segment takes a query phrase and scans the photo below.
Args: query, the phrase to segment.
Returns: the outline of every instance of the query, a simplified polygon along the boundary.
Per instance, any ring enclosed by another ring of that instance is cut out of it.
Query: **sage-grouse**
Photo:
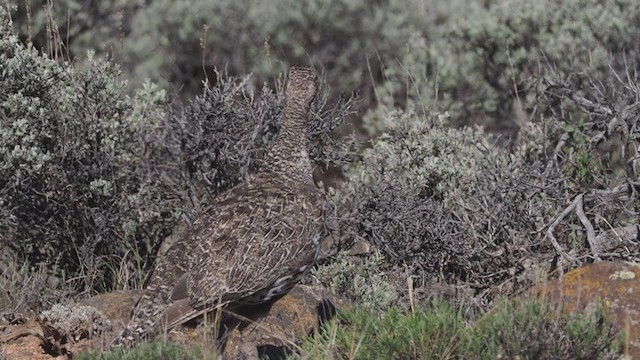
[[[312,69],[293,67],[289,71],[285,94],[285,106],[281,130],[263,168],[256,176],[220,195],[204,213],[199,215],[183,237],[178,240],[159,261],[143,295],[133,311],[132,317],[125,329],[112,343],[117,346],[130,346],[139,341],[150,339],[169,329],[220,307],[232,307],[264,303],[289,291],[310,269],[316,260],[324,233],[324,228],[320,204],[322,196],[312,180],[312,168],[308,155],[307,120],[311,104],[316,94],[316,74]]]

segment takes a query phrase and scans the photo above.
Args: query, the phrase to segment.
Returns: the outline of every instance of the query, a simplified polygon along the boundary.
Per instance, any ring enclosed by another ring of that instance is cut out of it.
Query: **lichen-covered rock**
[[[628,351],[632,358],[640,358],[640,264],[628,262],[600,262],[587,265],[569,272],[561,279],[542,284],[533,289],[533,293],[539,296],[548,298],[552,303],[562,304],[567,311],[583,311],[593,308],[599,303],[608,313],[612,322],[622,331],[626,333],[625,351]]]
[[[91,306],[99,310],[111,321],[114,333],[120,331],[129,320],[133,306],[135,305],[142,292],[141,290],[131,290],[127,291],[122,291],[100,294],[83,300],[79,302],[82,305]]]

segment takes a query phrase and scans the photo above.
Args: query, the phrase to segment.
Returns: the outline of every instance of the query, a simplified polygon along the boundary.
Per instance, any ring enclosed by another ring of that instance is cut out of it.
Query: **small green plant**
[[[570,143],[563,147],[562,151],[565,159],[563,168],[565,174],[573,187],[587,186],[593,182],[600,171],[598,161],[598,156],[591,151],[589,143],[590,138],[585,132],[585,126],[584,121],[579,120],[572,123],[566,123],[561,126],[562,131],[569,136]]]

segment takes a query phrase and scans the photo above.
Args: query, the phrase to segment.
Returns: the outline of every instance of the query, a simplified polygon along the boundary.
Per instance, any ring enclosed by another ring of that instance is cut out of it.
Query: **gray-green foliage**
[[[23,46],[13,32],[3,9],[1,14],[0,49],[0,182],[2,245],[30,263],[57,263],[59,273],[79,271],[87,275],[105,272],[102,255],[121,256],[139,243],[163,237],[176,219],[170,210],[152,201],[158,197],[157,180],[140,172],[145,165],[143,157],[138,156],[146,150],[143,127],[163,114],[164,95],[162,91],[149,87],[142,90],[133,98],[123,95],[126,83],[119,79],[120,71],[116,65],[89,56],[86,62],[71,67],[57,63],[30,46]]]
[[[61,341],[73,341],[85,338],[94,338],[98,335],[113,329],[111,321],[98,309],[92,306],[78,305],[79,304],[64,305],[57,303],[47,310],[40,312],[38,319],[43,326],[49,329],[53,329],[60,334],[59,338],[66,339]]]
[[[11,16],[14,21],[14,28],[22,40],[27,40],[33,42],[34,46],[57,60],[69,60],[79,57],[83,58],[87,50],[95,50],[101,57],[122,48],[122,40],[131,30],[130,25],[134,25],[130,20],[134,13],[144,5],[144,1],[136,0],[79,1],[75,0],[56,1],[42,0],[31,1],[8,0],[2,4],[11,10]]]
[[[335,93],[361,91],[365,107],[371,108],[375,99],[390,106],[416,101],[426,108],[450,112],[458,125],[478,121],[505,129],[514,129],[514,100],[520,100],[516,107],[531,112],[538,111],[536,93],[540,80],[551,68],[565,76],[587,69],[595,78],[607,71],[610,62],[615,70],[623,70],[625,59],[632,64],[638,42],[640,5],[632,0],[602,2],[598,0],[541,1],[503,0],[486,2],[459,0],[448,1],[350,0],[294,1],[223,0],[191,2],[159,0],[145,2],[116,0],[88,3],[75,1],[55,2],[53,8],[31,5],[31,28],[25,4],[14,0],[17,27],[24,38],[31,37],[40,48],[49,48],[46,27],[57,29],[62,43],[70,42],[61,49],[62,55],[81,56],[86,48],[111,53],[131,76],[135,88],[148,77],[165,87],[169,85],[191,94],[199,93],[205,74],[214,81],[213,68],[226,68],[231,75],[255,74],[255,84],[272,79],[290,64],[313,63],[324,69]]]
[[[364,98],[370,99],[371,80],[380,81],[382,72],[380,58],[391,59],[401,50],[405,41],[414,30],[433,24],[428,20],[434,17],[430,5],[414,0],[408,1],[388,0],[372,2],[363,0],[333,0],[311,1],[278,0],[268,2],[252,0],[180,1],[156,0],[144,3],[115,1],[97,2],[90,7],[79,1],[59,2],[53,8],[53,19],[58,25],[62,42],[66,42],[68,31],[72,55],[82,56],[84,49],[95,49],[100,52],[109,52],[132,75],[134,86],[149,78],[163,87],[170,85],[190,94],[199,93],[206,73],[210,78],[214,77],[213,68],[224,68],[232,75],[255,74],[255,83],[273,79],[291,64],[313,63],[324,70],[335,94],[352,92],[360,87],[365,91]],[[32,6],[33,40],[45,45],[47,16],[44,8]],[[26,38],[28,30],[26,11],[21,3],[15,14],[21,32]],[[371,69],[366,65],[369,58]]]
[[[361,307],[374,310],[387,309],[396,302],[398,292],[386,277],[383,270],[385,261],[383,257],[377,254],[361,260],[351,259],[343,253],[339,253],[336,258],[326,264],[320,265],[313,269],[311,275],[313,282],[319,284],[335,293],[346,297]]]
[[[410,112],[394,111],[383,116],[387,130],[373,141],[372,147],[364,151],[361,162],[354,164],[347,172],[350,180],[336,198],[340,238],[346,241],[364,240],[376,246],[390,263],[396,265],[396,271],[404,273],[407,265],[412,274],[417,276],[416,286],[444,280],[450,283],[471,283],[484,290],[523,272],[522,261],[533,244],[539,244],[542,235],[536,230],[545,224],[559,197],[556,189],[548,189],[539,196],[534,196],[538,189],[555,176],[554,170],[548,170],[534,158],[528,162],[526,155],[536,147],[522,145],[512,154],[493,144],[490,138],[480,130],[470,128],[454,129],[446,126],[446,115],[435,115],[425,118]],[[549,249],[545,244],[535,248],[543,254]],[[487,290],[482,296],[496,295]],[[539,135],[535,143],[541,144]]]
[[[452,1],[449,15],[444,23],[435,29],[436,33],[426,37],[424,32],[415,32],[398,55],[400,66],[389,64],[386,73],[388,81],[381,84],[378,90],[381,101],[391,105],[401,95],[427,108],[449,111],[456,124],[468,124],[472,120],[504,129],[516,129],[520,108],[528,112],[523,116],[544,114],[545,109],[537,101],[542,84],[539,80],[553,71],[566,78],[575,73],[587,72],[596,79],[612,78],[609,66],[618,71],[625,70],[625,62],[633,65],[639,43],[640,4],[632,0],[605,2],[597,0],[544,1],[501,0],[488,2],[483,7],[474,2]],[[464,11],[456,10],[455,4],[464,4]]]
[[[206,67],[208,73],[212,67],[224,67],[232,74],[254,73],[257,80],[273,78],[290,64],[314,63],[324,70],[335,94],[353,91],[371,79],[366,59],[371,58],[373,77],[378,79],[381,71],[377,55],[390,56],[399,50],[416,25],[425,21],[429,14],[425,5],[419,1],[388,1],[372,2],[361,0],[341,0],[303,1],[281,0],[267,2],[251,0],[234,1],[224,0],[191,3],[157,0],[137,12],[133,21],[136,25],[124,40],[123,60],[134,65],[135,74],[168,80],[176,86],[185,86],[189,90],[198,89]],[[166,53],[167,57],[154,56],[157,52]]]

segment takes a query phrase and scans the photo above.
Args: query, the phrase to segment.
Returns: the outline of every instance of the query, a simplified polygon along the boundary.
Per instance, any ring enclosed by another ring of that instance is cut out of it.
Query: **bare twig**
[[[592,224],[587,218],[584,211],[583,206],[583,195],[581,194],[576,198],[575,205],[575,212],[580,221],[586,230],[587,234],[587,240],[590,246],[593,256],[596,261],[601,261],[600,256],[599,258],[600,251],[599,247],[595,239],[595,231]]]
[[[200,37],[200,44],[202,52],[202,68],[206,86],[210,84],[206,68],[206,52],[207,38],[207,34],[209,29],[209,25],[207,24],[203,24],[203,35],[201,39]]]
[[[597,197],[606,198],[610,200],[624,194],[628,194],[630,191],[630,183],[625,183],[612,188],[604,189],[596,189],[591,191],[590,193],[586,194],[586,199],[591,200]]]
[[[549,239],[554,247],[557,253],[570,262],[574,262],[576,259],[572,256],[567,253],[558,242],[553,233],[555,229],[564,218],[574,211],[579,202],[582,202],[583,195],[581,193],[568,207],[564,209],[560,215],[553,221],[547,230],[546,235]]]
[[[554,150],[554,155],[552,159],[549,160],[555,162],[560,158],[560,157],[567,142],[570,138],[569,134],[567,133],[563,133],[558,141]]]
[[[580,106],[585,110],[590,113],[595,113],[600,115],[609,116],[613,116],[614,112],[609,108],[600,104],[591,101],[581,96],[574,92],[573,92],[570,97],[576,104]]]

